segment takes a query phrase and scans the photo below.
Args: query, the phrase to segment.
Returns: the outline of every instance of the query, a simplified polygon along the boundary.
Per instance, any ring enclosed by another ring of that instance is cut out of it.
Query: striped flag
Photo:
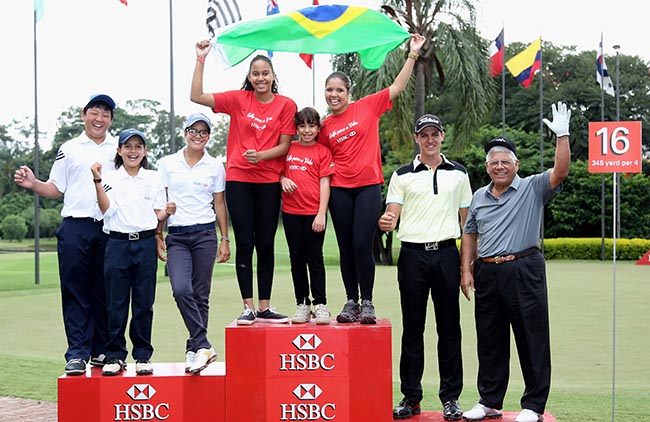
[[[503,72],[504,54],[504,30],[502,29],[500,33],[496,39],[492,42],[488,48],[488,52],[490,55],[489,61],[489,65],[491,77],[495,77]]]
[[[602,41],[599,45],[599,49],[597,53],[596,68],[596,74],[597,82],[606,93],[612,96],[615,96],[615,90],[611,78],[608,73],[607,67],[604,56],[602,52]]]
[[[239,8],[236,0],[209,0],[208,5],[206,23],[210,37],[214,39],[217,29],[242,20]]]
[[[511,73],[519,82],[524,88],[528,88],[532,83],[535,74],[541,70],[541,37],[532,43],[525,49],[506,62],[506,66]]]

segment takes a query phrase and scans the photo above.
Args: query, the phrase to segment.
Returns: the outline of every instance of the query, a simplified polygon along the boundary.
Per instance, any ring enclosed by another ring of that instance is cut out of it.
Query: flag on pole
[[[236,22],[242,20],[239,8],[236,0],[208,0],[208,4],[206,24],[207,25],[210,38],[214,38],[218,28],[224,27]]]
[[[504,29],[502,29],[496,39],[492,42],[488,48],[488,52],[490,55],[489,61],[489,65],[491,77],[495,77],[503,72],[504,54]]]
[[[300,57],[310,69],[312,69],[313,61],[313,56],[312,54],[300,53],[299,55]],[[316,6],[320,4],[318,0],[313,0],[312,5]]]
[[[521,83],[524,88],[528,88],[532,83],[534,76],[541,68],[541,37],[532,43],[525,49],[513,57],[505,63],[506,66],[512,75]]]
[[[276,14],[280,13],[279,8],[278,1],[276,0],[267,0],[266,15],[268,16]],[[274,57],[273,56],[273,51],[269,50],[267,52],[267,56],[270,58]]]
[[[602,52],[602,41],[599,45],[599,49],[597,53],[596,68],[596,74],[597,82],[606,93],[612,96],[615,96],[615,92],[613,84],[608,72],[604,56]]]
[[[37,22],[42,18],[44,11],[44,0],[34,0],[34,6],[35,22]]]

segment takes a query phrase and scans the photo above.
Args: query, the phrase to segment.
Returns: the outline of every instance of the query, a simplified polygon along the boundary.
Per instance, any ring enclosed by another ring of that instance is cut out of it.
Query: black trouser
[[[131,304],[131,320],[129,326],[129,337],[133,346],[132,357],[136,360],[149,360],[153,353],[151,338],[156,284],[157,258],[155,236],[143,239],[130,241],[110,238],[107,242],[105,264],[105,277],[109,323],[109,337],[106,354],[108,360],[114,358],[125,360],[128,352],[125,335],[129,313],[129,304]]]
[[[332,187],[330,195],[329,208],[337,239],[340,256],[340,269],[346,292],[347,298],[358,302],[360,293],[361,299],[372,300],[375,275],[375,264],[372,249],[375,232],[382,209],[381,185],[371,185],[357,188],[348,188]]]
[[[252,183],[229,181],[226,184],[226,201],[236,241],[236,249],[235,260],[237,277],[242,299],[248,299],[253,297],[253,281],[252,258],[254,248],[257,255],[258,300],[270,300],[274,269],[274,240],[277,229],[280,211],[281,191],[280,183]]]
[[[478,378],[478,389],[483,405],[501,410],[509,379],[510,351],[510,325],[513,332],[525,385],[525,390],[521,400],[521,407],[530,409],[540,414],[544,412],[550,388],[551,366],[547,292],[545,268],[545,261],[541,253],[537,253],[499,264],[476,261],[474,270],[476,306],[475,313],[479,367]]]
[[[315,215],[297,215],[283,212],[283,226],[289,250],[293,284],[297,304],[326,304],[326,281],[323,257],[323,245],[326,231],[314,232],[312,226]],[[310,287],[313,301],[310,300]]]
[[[69,218],[64,218],[57,232],[57,246],[63,317],[68,346],[65,356],[66,360],[77,358],[88,360],[90,356],[97,356],[104,354],[108,335],[108,322],[103,268],[106,244],[108,235],[102,231],[103,222],[87,218]]]
[[[460,259],[458,250],[455,245],[434,251],[419,250],[401,247],[398,262],[398,277],[402,314],[402,332],[400,368],[401,391],[406,399],[416,402],[421,401],[423,396],[421,381],[424,369],[424,335],[429,293],[433,303],[436,322],[438,365],[440,380],[439,397],[442,403],[459,398],[463,385],[463,378],[459,300],[460,288]]]

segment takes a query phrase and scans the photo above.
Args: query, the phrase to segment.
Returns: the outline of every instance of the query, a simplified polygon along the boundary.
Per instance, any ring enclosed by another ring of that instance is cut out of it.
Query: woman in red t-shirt
[[[217,93],[203,93],[203,74],[205,58],[212,47],[207,39],[196,43],[197,60],[193,76],[190,99],[194,102],[210,107],[214,113],[224,113],[230,115],[230,123],[226,154],[226,199],[236,241],[236,270],[238,282],[245,309],[237,319],[238,325],[251,325],[255,320],[278,323],[285,323],[289,321],[288,317],[277,312],[270,305],[270,300],[274,268],[274,241],[280,210],[280,176],[295,128],[293,118],[297,110],[295,102],[289,98],[278,94],[277,83],[271,60],[264,56],[255,56],[251,62],[248,73],[240,90]],[[257,259],[258,297],[258,311],[254,312],[252,256],[255,248]]]
[[[376,324],[376,319],[372,296],[374,284],[375,268],[372,247],[375,231],[382,207],[381,187],[384,182],[381,161],[379,134],[379,121],[382,114],[392,108],[392,100],[402,92],[408,82],[420,50],[426,39],[418,34],[411,34],[410,51],[404,65],[391,86],[370,95],[350,103],[351,82],[348,76],[340,72],[334,72],[326,79],[325,98],[332,114],[325,118],[318,140],[331,148],[335,165],[335,172],[331,179],[331,189],[329,207],[339,247],[341,273],[346,291],[347,301],[337,319],[341,323],[359,321],[363,324]],[[359,295],[362,301],[359,306]]]

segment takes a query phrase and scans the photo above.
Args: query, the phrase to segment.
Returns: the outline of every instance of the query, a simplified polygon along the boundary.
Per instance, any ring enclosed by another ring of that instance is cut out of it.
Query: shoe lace
[[[315,314],[318,319],[327,318],[329,318],[329,312],[325,305],[320,304],[315,306]]]

